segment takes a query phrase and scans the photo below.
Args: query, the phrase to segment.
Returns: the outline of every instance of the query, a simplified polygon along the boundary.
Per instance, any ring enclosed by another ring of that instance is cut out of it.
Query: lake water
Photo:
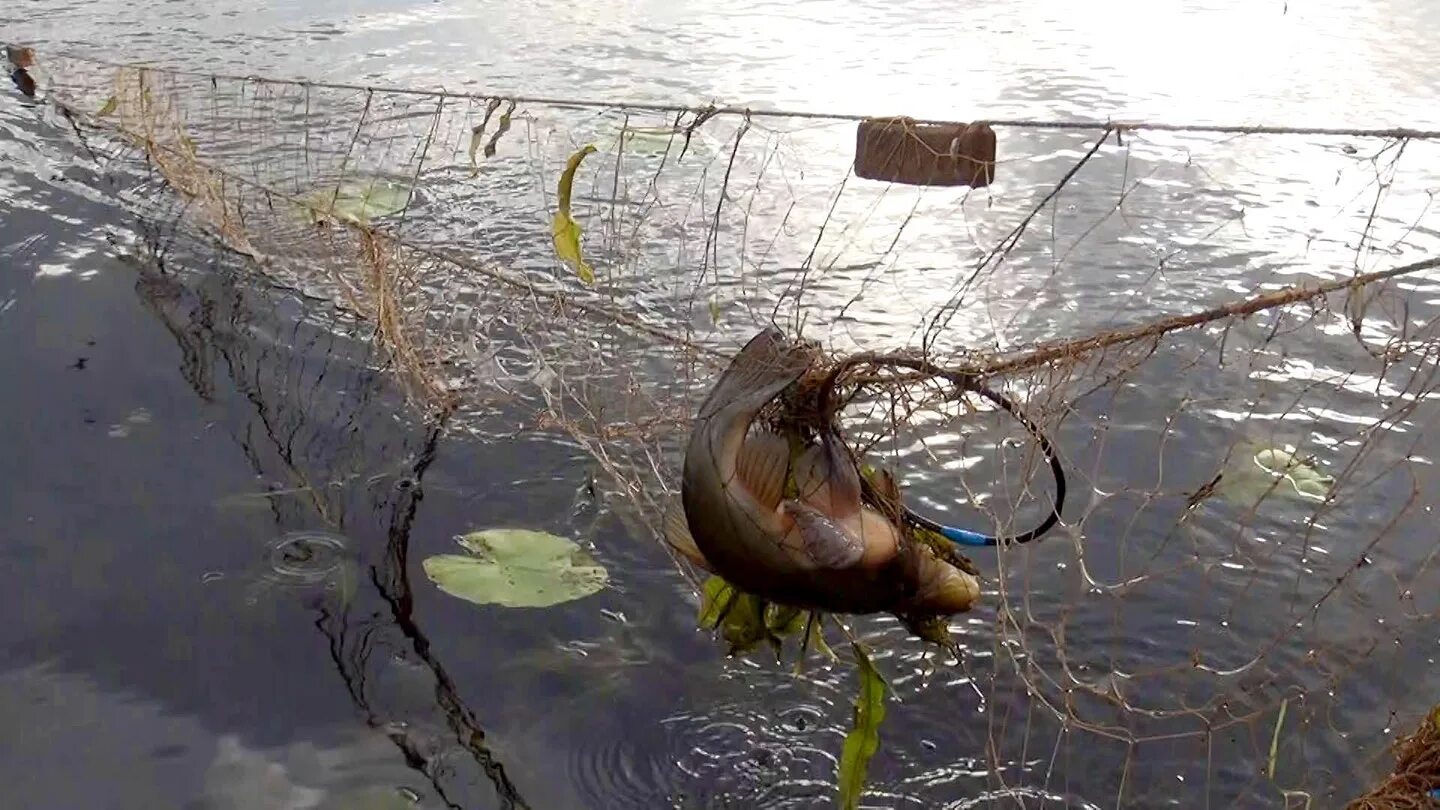
[[[506,403],[471,408],[440,433],[421,422],[367,340],[372,330],[170,223],[137,221],[111,193],[128,182],[155,195],[138,166],[96,167],[59,117],[9,91],[0,102],[0,419],[7,426],[0,553],[3,749],[6,807],[420,808],[827,807],[855,689],[851,669],[813,659],[802,678],[762,654],[734,660],[695,627],[694,594],[634,511],[595,493],[596,463],[582,445]],[[1168,342],[1127,384],[1082,397],[1104,368],[1078,380],[1038,374],[1019,383],[1070,403],[1057,434],[1071,468],[1075,520],[1052,541],[976,561],[1001,580],[978,610],[956,620],[963,661],[927,657],[890,622],[866,624],[894,690],[867,807],[1286,806],[1285,789],[1336,807],[1384,770],[1383,744],[1437,698],[1434,439],[1429,391],[1433,360],[1379,370],[1344,329],[1259,319],[1225,333],[1240,362],[1218,363],[1221,335]],[[1440,65],[1431,56],[1440,7],[1424,0],[1077,4],[972,2],[269,3],[103,2],[32,2],[0,10],[0,40],[121,62],[370,85],[955,119],[1018,118],[1440,128]],[[1440,245],[1440,149],[1414,141],[1399,155],[1376,139],[1204,137],[1153,133],[1103,151],[945,331],[949,345],[1011,346],[1243,297],[1265,284],[1332,278],[1433,256]],[[728,250],[706,282],[704,227],[740,125],[729,118],[696,139],[708,170],[665,172],[634,248],[612,221],[597,255],[634,262],[604,275],[602,299],[728,350],[772,312],[815,315],[820,337],[837,346],[901,344],[958,290],[954,256],[969,270],[1089,148],[1096,134],[1000,129],[1001,172],[990,194],[884,195],[863,188],[838,198],[854,123],[775,120],[734,148],[735,188],[756,188],[743,217],[727,201]],[[617,115],[538,106],[477,182],[460,173],[473,106],[459,106],[437,128],[441,154],[410,234],[427,245],[469,244],[507,267],[552,274],[542,192],[577,145],[614,129]],[[544,612],[479,608],[438,592],[419,568],[460,532],[516,524],[585,539],[612,573],[612,588]],[[1355,480],[1312,528],[1296,504],[1260,519],[1229,506],[1184,507],[1236,437],[1303,445]],[[243,126],[280,121],[312,97],[196,80],[198,105],[218,109],[206,130],[229,164],[268,181],[293,170],[290,140]],[[907,480],[927,509],[958,511],[944,472],[1000,481],[998,431],[936,431],[896,455],[936,466]],[[681,401],[705,380],[678,380],[652,337],[584,334],[604,366],[624,366],[644,394]],[[577,219],[596,224],[615,191],[598,156],[577,183]],[[1435,273],[1395,285],[1411,310],[1386,316],[1422,326],[1437,314]],[[489,299],[458,272],[426,288],[452,311],[484,312]],[[397,100],[380,134],[411,145],[431,100]],[[306,126],[343,135],[362,93],[323,98],[338,117]],[[803,272],[827,216],[844,226],[816,254],[824,275]],[[1264,774],[1280,704],[1287,707],[1274,779]],[[1414,404],[1376,437],[1366,427],[1400,401]],[[978,483],[971,505],[1009,494]],[[502,324],[528,337],[540,320]]]

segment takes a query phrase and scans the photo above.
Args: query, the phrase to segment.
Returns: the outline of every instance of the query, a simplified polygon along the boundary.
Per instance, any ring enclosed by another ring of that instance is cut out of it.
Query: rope
[[[422,257],[451,264],[530,295],[545,299],[560,307],[567,307],[607,321],[632,328],[718,364],[729,359],[729,355],[717,348],[698,343],[683,336],[649,323],[634,314],[612,307],[580,300],[562,291],[547,289],[524,277],[452,251],[426,246],[404,238],[383,228],[344,220],[337,221],[360,233],[380,238]],[[312,201],[260,182],[230,170],[207,164],[199,164],[204,171],[227,181],[317,214],[329,213]],[[177,157],[189,157],[173,146],[148,139],[123,127],[110,125],[91,114],[57,101],[66,114],[102,131],[109,130],[142,144],[146,149],[158,151]]]
[[[1440,256],[1404,265],[1316,284],[1299,284],[1186,315],[1178,315],[1096,335],[1050,342],[1011,357],[963,367],[935,369],[956,376],[989,377],[1031,369],[1060,359],[1071,358],[1118,345],[1156,337],[1176,331],[1318,298],[1350,287],[1356,288],[1427,270],[1440,269]],[[452,252],[419,245],[377,228],[367,228],[400,246],[430,258],[450,262],[512,287],[635,329],[707,358],[713,363],[725,363],[733,357],[729,353],[698,343],[612,307],[580,301],[564,293],[535,286],[533,282]],[[312,203],[219,167],[205,166],[207,171],[302,207],[314,208]],[[136,135],[110,126],[87,113],[62,104],[70,112],[95,127],[116,129],[131,138]],[[180,154],[167,145],[153,143],[148,146]],[[875,359],[882,355],[857,355],[854,359]]]
[[[498,99],[509,102],[560,107],[676,113],[708,118],[722,115],[755,118],[785,118],[860,122],[886,116],[782,108],[760,109],[730,105],[690,105],[675,103],[531,95],[515,93],[487,93],[270,77],[248,74],[217,73],[164,67],[141,62],[122,63],[61,51],[55,54],[62,58],[115,69],[143,70],[175,76],[273,85],[383,93],[416,97],[469,99],[487,101]],[[1421,129],[1406,127],[1365,127],[1213,124],[1152,121],[1022,119],[985,119],[969,122],[959,122],[940,119],[912,119],[915,124],[941,126],[987,125],[997,128],[1073,131],[1135,131],[1180,132],[1239,135],[1280,135],[1427,140],[1440,140],[1440,129]]]
[[[1274,291],[1187,315],[1180,315],[1084,338],[1064,340],[1045,344],[1009,359],[993,361],[955,372],[987,376],[1017,372],[1047,364],[1056,360],[1075,357],[1117,345],[1161,336],[1170,332],[1251,314],[1321,297],[1351,287],[1357,288],[1406,275],[1440,268],[1440,256],[1392,268],[1316,284],[1293,285]]]

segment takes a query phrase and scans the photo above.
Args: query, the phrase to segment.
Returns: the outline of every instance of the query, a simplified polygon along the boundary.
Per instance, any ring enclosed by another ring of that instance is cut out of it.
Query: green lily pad
[[[447,594],[479,604],[493,604],[509,607],[548,607],[589,596],[603,589],[608,582],[608,571],[573,541],[543,532],[509,528],[494,528],[457,537],[457,541],[469,554],[442,554],[426,558],[422,564],[427,577]]]
[[[307,213],[313,221],[329,217],[359,224],[368,224],[371,220],[393,215],[403,210],[409,203],[412,191],[408,185],[382,178],[372,177],[368,178],[348,178],[340,182],[337,187],[329,187],[312,191],[301,198],[308,206]]]
[[[1315,501],[1323,501],[1328,498],[1335,484],[1334,478],[1319,471],[1307,461],[1284,449],[1257,445],[1245,445],[1236,448],[1232,456],[1231,470],[1226,473],[1219,488],[1224,496],[1233,501],[1254,505],[1269,495],[1275,494]]]
[[[661,154],[672,148],[677,149],[684,139],[684,133],[668,126],[654,127],[626,126],[616,134],[615,140],[622,144],[625,151],[631,153],[644,153]]]
[[[1335,482],[1334,478],[1323,474],[1311,466],[1286,451],[1273,448],[1261,451],[1254,456],[1255,463],[1274,475],[1284,475],[1300,496],[1316,500],[1324,500],[1328,495]]]

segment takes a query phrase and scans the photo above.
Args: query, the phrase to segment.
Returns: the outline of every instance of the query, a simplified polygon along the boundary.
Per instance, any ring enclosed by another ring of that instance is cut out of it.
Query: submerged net
[[[34,71],[97,161],[149,170],[115,191],[143,216],[177,216],[248,258],[273,281],[338,306],[364,325],[381,367],[403,382],[413,408],[446,418],[448,430],[556,430],[588,450],[607,473],[606,499],[646,541],[659,543],[662,508],[678,490],[681,454],[695,408],[733,351],[771,321],[836,353],[911,351],[941,366],[975,373],[1019,403],[1057,448],[1070,486],[1060,523],[1040,541],[970,554],[985,576],[981,604],[951,622],[959,659],[924,664],[925,649],[887,616],[847,621],[871,645],[902,703],[881,735],[892,762],[873,775],[873,793],[897,804],[969,806],[949,786],[958,772],[975,773],[1000,804],[1330,806],[1360,794],[1390,771],[1389,742],[1433,706],[1440,582],[1434,526],[1437,323],[1440,151],[1425,133],[1368,134],[1172,131],[1167,128],[1001,126],[994,185],[984,190],[917,188],[854,177],[854,119],[517,99],[193,74],[42,55]],[[1000,535],[1031,527],[1052,508],[1053,487],[1045,460],[1011,416],[979,399],[957,401],[931,379],[877,386],[843,414],[847,440],[899,475],[912,508],[948,523]],[[557,257],[550,234],[560,175],[582,147],[570,206],[594,283]],[[963,733],[976,741],[960,763],[921,744]],[[698,585],[697,573],[676,557],[676,571]]]

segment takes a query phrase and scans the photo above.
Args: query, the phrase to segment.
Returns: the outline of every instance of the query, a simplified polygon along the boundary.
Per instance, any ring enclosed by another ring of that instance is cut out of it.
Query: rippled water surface
[[[591,453],[517,409],[477,407],[442,434],[420,422],[359,324],[304,284],[277,284],[172,220],[136,220],[114,192],[158,194],[141,166],[99,166],[54,110],[9,91],[0,100],[0,397],[6,451],[0,513],[1,713],[9,729],[0,766],[9,808],[828,807],[855,686],[850,668],[813,659],[800,678],[762,654],[735,660],[695,628],[694,593],[633,511],[603,493]],[[1434,361],[1381,369],[1369,354],[1397,320],[1418,329],[1437,316],[1437,274],[1403,279],[1352,334],[1346,319],[1260,318],[1158,347],[1128,382],[1028,377],[1017,386],[1061,391],[1069,404],[1056,434],[1071,467],[1076,520],[1055,541],[976,561],[999,577],[976,612],[956,618],[962,661],[924,653],[891,622],[866,624],[894,690],[867,807],[1285,806],[1290,786],[1334,807],[1377,774],[1384,741],[1434,699],[1435,605],[1433,403],[1413,392]],[[210,72],[302,77],[350,84],[957,119],[1023,118],[1440,128],[1440,64],[1432,56],[1440,5],[1424,0],[1253,2],[589,2],[45,2],[0,8],[0,39],[60,53]],[[834,346],[903,344],[962,289],[962,278],[1094,144],[1095,133],[1000,129],[999,179],[987,193],[846,192],[852,122],[725,118],[698,132],[687,168],[662,171],[654,153],[615,168],[596,157],[577,181],[577,213],[601,240],[602,298],[649,323],[697,328],[699,341],[731,348],[772,313],[810,316]],[[1097,155],[999,271],[987,270],[940,342],[999,348],[1221,302],[1294,280],[1323,280],[1436,255],[1440,149],[1421,141],[1136,134]],[[553,271],[543,213],[554,172],[581,143],[614,135],[623,115],[536,104],[478,180],[463,165],[478,102],[393,98],[354,155],[377,170],[403,168],[421,178],[411,234],[425,245],[466,244],[533,277]],[[546,611],[483,608],[442,595],[420,572],[420,558],[453,550],[454,535],[504,524],[583,538],[612,574],[602,594]],[[290,124],[339,155],[366,95],[196,79],[182,84],[200,99],[193,132],[248,178],[294,178],[322,148],[275,131]],[[1236,438],[1304,445],[1334,471],[1359,468],[1351,495],[1308,525],[1293,512],[1256,515],[1230,502],[1190,503]],[[980,418],[963,431],[924,421],[894,441],[895,456],[932,469],[911,477],[917,504],[951,515],[1012,496],[998,484],[956,498],[944,475],[1004,481],[1002,434]],[[642,334],[568,348],[636,376],[633,394],[662,400],[688,384]],[[462,335],[485,317],[492,292],[454,269],[423,284]],[[529,361],[468,344],[455,360],[469,381],[535,383],[505,366]],[[1289,707],[1275,779],[1263,775],[1280,702]],[[421,173],[407,150],[429,130],[438,156]],[[710,221],[725,226],[723,250],[703,237]],[[738,193],[720,198],[716,179],[729,170]],[[1396,407],[1390,431],[1368,427]]]

